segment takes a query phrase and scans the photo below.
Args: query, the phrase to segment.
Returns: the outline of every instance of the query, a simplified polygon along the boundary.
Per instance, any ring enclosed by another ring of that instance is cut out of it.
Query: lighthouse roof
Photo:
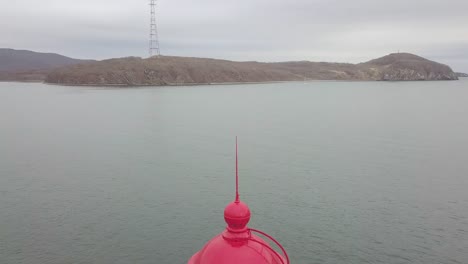
[[[224,218],[227,224],[226,228],[223,232],[212,239],[198,252],[193,255],[188,262],[188,264],[284,264],[288,264],[289,262],[287,254],[281,245],[269,235],[258,230],[248,228],[247,225],[251,217],[251,213],[248,205],[241,201],[239,197],[238,186],[238,178],[237,137],[236,140],[236,195],[235,200],[227,205],[224,211]],[[273,241],[282,249],[285,258],[271,248],[271,246],[261,238],[252,232],[260,233]]]

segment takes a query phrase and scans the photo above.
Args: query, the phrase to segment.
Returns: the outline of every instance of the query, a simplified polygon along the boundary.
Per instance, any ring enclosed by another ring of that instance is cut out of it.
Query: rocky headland
[[[411,81],[434,80],[458,80],[457,76],[450,67],[409,53],[395,53],[368,62],[355,64],[301,61],[265,63],[261,62],[239,62],[224,60],[201,58],[162,56],[156,56],[145,59],[137,57],[130,57],[76,64],[51,71],[44,80],[48,83],[70,85],[92,85],[103,86],[107,85],[124,86],[169,85],[182,85],[235,83],[296,81],[319,80],[349,80],[372,81]]]

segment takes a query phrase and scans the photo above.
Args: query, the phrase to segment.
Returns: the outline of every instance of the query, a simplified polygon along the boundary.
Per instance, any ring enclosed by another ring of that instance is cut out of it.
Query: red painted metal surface
[[[227,224],[226,230],[212,239],[198,252],[193,255],[188,262],[188,264],[289,264],[289,258],[283,246],[276,241],[273,237],[259,230],[251,229],[247,227],[251,215],[249,207],[240,200],[238,189],[238,155],[237,136],[236,139],[236,195],[235,200],[227,205],[224,211],[224,218]],[[258,236],[252,233],[259,233],[274,242],[283,251],[283,256],[274,250],[268,243]]]

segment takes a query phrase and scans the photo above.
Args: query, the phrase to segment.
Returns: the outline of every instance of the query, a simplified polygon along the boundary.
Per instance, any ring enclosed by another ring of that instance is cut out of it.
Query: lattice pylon
[[[157,55],[158,57],[160,54],[160,50],[159,43],[157,26],[156,19],[156,0],[150,0],[150,8],[151,10],[150,15],[151,15],[150,19],[150,23],[149,44],[149,56]]]

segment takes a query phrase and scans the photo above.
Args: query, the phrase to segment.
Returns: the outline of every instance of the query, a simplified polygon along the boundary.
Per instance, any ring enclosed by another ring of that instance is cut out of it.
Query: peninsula
[[[260,62],[250,61],[242,62],[204,58],[165,56],[154,56],[146,59],[135,57],[118,58],[99,61],[73,59],[58,54],[16,50],[10,49],[0,49],[0,81],[43,81],[51,84],[101,86],[149,86],[236,83],[274,82],[291,81],[326,80],[385,81],[457,80],[459,76],[463,76],[452,71],[451,67],[408,53],[393,53],[383,57],[366,62],[356,64],[302,61],[278,62]]]
[[[73,65],[60,68],[50,72],[45,80],[47,83],[71,85],[105,85],[126,86],[165,85],[182,85],[235,83],[296,81],[319,80],[352,80],[375,81],[403,81],[426,80],[457,80],[458,78],[449,66],[434,62],[412,54],[404,53],[394,53],[381,58],[358,64],[334,63],[302,61],[268,63],[260,62],[238,62],[223,60],[200,58],[157,56],[145,59],[134,57],[121,58]]]

